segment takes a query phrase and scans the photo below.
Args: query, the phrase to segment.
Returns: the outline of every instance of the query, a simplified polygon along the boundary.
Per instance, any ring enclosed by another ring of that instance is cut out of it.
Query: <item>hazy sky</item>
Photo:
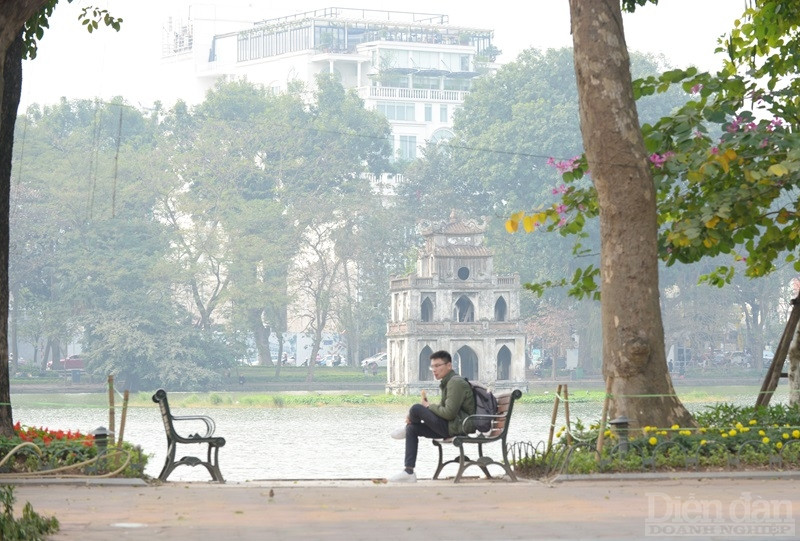
[[[70,98],[88,98],[121,95],[133,104],[149,105],[159,97],[156,93],[157,85],[148,84],[159,74],[162,25],[168,15],[187,18],[189,2],[174,0],[77,0],[70,4],[63,0],[59,4],[35,60],[24,64],[21,108],[33,103],[53,103],[63,96]],[[208,0],[194,3],[215,11],[219,19],[250,21],[275,17],[332,6],[448,14],[452,25],[494,29],[494,42],[503,52],[499,62],[511,61],[523,50],[530,47],[546,49],[570,46],[568,0],[508,0],[476,1],[404,0],[398,3],[385,0],[337,0],[333,2],[302,0],[284,1],[262,0]],[[649,5],[624,18],[628,46],[632,50],[662,54],[677,68],[693,64],[705,69],[713,69],[720,64],[713,54],[718,37],[730,29],[733,21],[744,9],[744,0],[662,0],[658,6]],[[124,19],[120,33],[104,28],[91,35],[76,20],[82,6],[105,7],[113,14]]]

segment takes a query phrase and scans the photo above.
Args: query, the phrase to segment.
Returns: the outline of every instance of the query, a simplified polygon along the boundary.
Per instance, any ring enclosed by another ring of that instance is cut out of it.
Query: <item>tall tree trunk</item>
[[[600,209],[602,318],[604,376],[613,378],[611,416],[628,416],[632,427],[651,425],[662,427],[674,424],[689,426],[695,421],[675,395],[666,362],[663,327],[659,302],[657,239],[657,212],[654,187],[648,164],[632,90],[629,58],[626,46],[619,0],[569,0],[583,142]]]
[[[269,343],[269,339],[271,332],[271,328],[263,326],[262,317],[263,309],[257,308],[249,309],[249,317],[258,355],[257,364],[261,366],[273,366],[273,362],[271,358],[271,353]]]
[[[13,419],[10,401],[10,391],[8,339],[8,321],[9,291],[8,278],[9,244],[10,182],[14,130],[21,93],[23,40],[20,32],[4,53],[4,60],[0,77],[2,81],[2,102],[0,102],[0,276],[0,351],[0,435],[13,436]]]

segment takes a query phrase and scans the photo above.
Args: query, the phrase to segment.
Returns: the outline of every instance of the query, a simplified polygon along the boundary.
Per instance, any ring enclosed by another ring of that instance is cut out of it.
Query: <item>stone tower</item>
[[[443,349],[451,353],[455,370],[463,376],[483,383],[496,390],[527,389],[525,378],[525,335],[520,317],[520,280],[518,274],[499,276],[493,270],[493,252],[485,245],[486,219],[458,220],[453,212],[448,222],[421,222],[419,230],[426,241],[418,259],[415,273],[404,277],[394,277],[390,280],[391,312],[387,335],[388,368],[387,391],[400,394],[414,394],[423,389],[434,389],[438,387],[429,368],[431,352]]]

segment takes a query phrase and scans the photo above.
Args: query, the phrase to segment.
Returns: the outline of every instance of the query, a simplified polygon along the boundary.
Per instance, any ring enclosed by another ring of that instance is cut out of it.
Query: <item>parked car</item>
[[[72,355],[70,356],[59,360],[55,367],[52,365],[52,361],[48,362],[47,369],[58,370],[85,370],[84,360],[78,355]]]
[[[379,367],[386,367],[388,362],[388,353],[382,352],[362,360],[361,365],[362,367],[366,367],[373,363]]]

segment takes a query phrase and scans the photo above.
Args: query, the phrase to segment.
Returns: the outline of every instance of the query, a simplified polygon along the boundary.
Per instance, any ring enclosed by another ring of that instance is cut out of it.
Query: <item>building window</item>
[[[444,123],[448,122],[448,108],[446,104],[441,104],[440,107],[440,122]]]
[[[421,321],[426,322],[433,322],[434,307],[432,302],[430,298],[426,297],[423,301],[421,305]]]
[[[426,122],[431,122],[432,120],[432,105],[430,104],[425,104],[424,107],[424,117]]]
[[[463,79],[444,77],[444,89],[448,90],[469,91],[471,87],[471,79]]]
[[[506,321],[507,313],[507,304],[504,297],[500,296],[496,301],[494,310],[495,314],[495,321]]]
[[[436,77],[431,77],[414,75],[412,84],[413,88],[424,89],[440,89],[440,78]]]
[[[381,113],[389,120],[414,121],[415,119],[414,103],[392,102],[378,102],[376,109]]]
[[[410,161],[416,159],[416,136],[400,135],[399,140],[398,158],[403,161]]]
[[[455,320],[458,322],[471,322],[475,321],[475,312],[474,307],[470,299],[466,296],[462,296],[455,302],[454,312]]]

